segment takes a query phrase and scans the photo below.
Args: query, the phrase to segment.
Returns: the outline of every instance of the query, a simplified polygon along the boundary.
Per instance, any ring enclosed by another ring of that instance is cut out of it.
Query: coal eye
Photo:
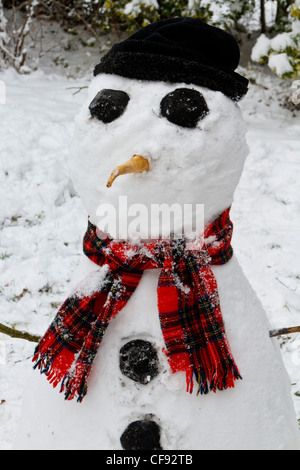
[[[166,118],[171,122],[182,127],[195,128],[199,120],[204,118],[209,112],[206,102],[202,94],[195,90],[187,88],[178,88],[166,95],[162,100],[160,105],[161,109],[161,115]]]
[[[96,117],[97,118],[105,123],[109,123],[113,121],[122,115],[127,105],[129,100],[129,96],[124,91],[108,89],[104,89],[98,93],[92,101],[89,107],[90,112],[92,117]]]

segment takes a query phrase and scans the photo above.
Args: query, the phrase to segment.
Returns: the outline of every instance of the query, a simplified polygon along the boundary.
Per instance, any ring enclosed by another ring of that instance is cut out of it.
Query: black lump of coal
[[[152,380],[159,372],[159,361],[155,347],[148,341],[137,339],[124,344],[120,351],[120,369],[123,374],[134,381],[142,384],[146,384]]]
[[[130,423],[123,433],[120,439],[122,446],[124,450],[162,450],[160,442],[160,428],[157,423],[153,421],[148,419],[143,419],[145,420],[140,420]]]
[[[129,99],[128,93],[120,90],[104,89],[98,93],[89,105],[89,109],[92,117],[95,117],[99,120],[105,123],[109,123],[120,117],[126,109]]]
[[[166,95],[162,100],[160,105],[161,109],[161,115],[166,118],[172,123],[182,127],[191,128],[196,127],[198,121],[204,118],[209,112],[207,104],[202,94],[196,90],[187,88],[178,88]]]

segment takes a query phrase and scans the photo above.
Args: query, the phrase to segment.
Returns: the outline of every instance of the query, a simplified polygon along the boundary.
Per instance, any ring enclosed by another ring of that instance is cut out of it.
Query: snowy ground
[[[65,163],[73,128],[73,119],[85,97],[85,87],[78,94],[74,88],[87,86],[89,78],[71,79],[52,73],[47,75],[40,71],[21,76],[9,70],[0,74],[7,87],[6,104],[0,104],[0,196],[2,203],[0,207],[1,238],[0,243],[0,322],[32,333],[41,335],[65,298],[71,275],[79,259],[82,236],[86,227],[86,216],[80,200],[75,194],[66,172]],[[300,263],[298,246],[300,229],[299,179],[300,127],[299,117],[278,104],[290,91],[279,80],[249,71],[248,75],[257,81],[241,105],[249,125],[248,137],[250,152],[241,181],[236,193],[231,215],[235,226],[233,245],[240,262],[263,304],[274,328],[300,324]],[[21,410],[22,390],[31,366],[31,360],[34,344],[0,335],[0,450],[11,449]],[[300,417],[300,333],[279,338],[285,363],[291,379],[293,398],[298,420]]]

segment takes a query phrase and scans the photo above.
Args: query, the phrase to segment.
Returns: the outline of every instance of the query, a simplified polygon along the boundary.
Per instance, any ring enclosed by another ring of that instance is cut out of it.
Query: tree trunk
[[[260,0],[260,17],[261,29],[261,33],[264,34],[266,33],[266,27],[265,10],[265,0]]]

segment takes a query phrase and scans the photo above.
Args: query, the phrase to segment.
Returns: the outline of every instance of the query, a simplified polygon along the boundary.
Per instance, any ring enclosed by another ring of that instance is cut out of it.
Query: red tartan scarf
[[[157,290],[159,319],[165,344],[165,350],[172,372],[186,371],[187,391],[192,392],[194,379],[198,385],[198,393],[206,393],[210,390],[224,389],[234,386],[234,380],[241,377],[230,351],[225,332],[221,311],[216,280],[211,269],[211,265],[225,264],[232,256],[231,240],[232,226],[227,208],[214,222],[207,226],[202,237],[192,246],[185,240],[158,240],[138,246],[133,246],[126,242],[117,242],[108,238],[102,238],[96,227],[89,222],[83,243],[84,253],[95,263],[100,266],[108,265],[107,271],[101,284],[91,295],[84,297],[75,293],[64,302],[36,349],[33,360],[37,368],[45,375],[54,388],[61,382],[61,390],[69,400],[75,397],[81,402],[87,390],[87,379],[99,346],[110,321],[126,304],[137,287],[145,269],[161,268]]]

